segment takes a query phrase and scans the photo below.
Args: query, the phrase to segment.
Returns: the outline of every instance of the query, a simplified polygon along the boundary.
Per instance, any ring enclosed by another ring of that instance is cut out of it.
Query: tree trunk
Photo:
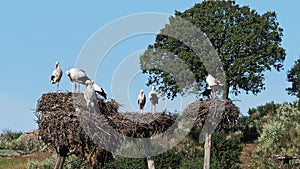
[[[65,161],[65,157],[63,156],[58,155],[54,169],[62,169]]]
[[[148,169],[155,169],[154,165],[154,161],[152,157],[147,157],[147,159]]]
[[[150,138],[145,138],[144,144],[145,150],[145,151],[147,158],[148,169],[155,169],[154,162],[153,157],[152,159],[151,148],[151,143]]]
[[[54,169],[62,169],[65,161],[65,157],[66,158],[69,151],[67,147],[61,146],[63,147],[58,146],[57,149],[58,156],[56,162]]]
[[[229,98],[229,81],[226,80],[225,85],[224,83],[224,88],[223,99],[225,100]]]
[[[210,157],[211,141],[211,133],[206,133],[205,136],[205,142],[204,146],[205,150],[204,159],[204,166],[203,168],[205,169],[209,169],[210,167]]]

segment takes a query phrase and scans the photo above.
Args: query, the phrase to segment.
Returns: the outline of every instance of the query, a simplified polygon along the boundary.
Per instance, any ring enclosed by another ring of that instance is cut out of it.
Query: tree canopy
[[[288,81],[292,83],[292,86],[287,88],[286,90],[287,90],[289,95],[298,96],[296,97],[300,98],[300,59],[298,59],[295,63],[295,64],[288,72],[288,76],[287,74]]]
[[[221,78],[226,87],[225,97],[228,98],[229,88],[231,93],[238,95],[243,89],[246,93],[250,92],[257,94],[265,89],[264,78],[264,72],[269,71],[273,68],[278,71],[282,69],[285,56],[285,49],[281,47],[281,43],[283,34],[283,29],[278,26],[276,12],[267,12],[261,15],[247,6],[240,7],[233,1],[204,1],[183,12],[176,11],[175,16],[169,17],[169,22],[156,37],[154,44],[149,45],[146,51],[141,55],[140,60],[141,68],[143,72],[149,74],[147,85],[159,86],[159,90],[170,98],[176,97],[178,93],[183,94],[188,90],[197,91],[200,96],[205,86],[205,78],[209,73],[217,77],[220,73],[224,72],[227,78]],[[187,21],[201,30],[202,34],[196,31],[192,36],[185,37],[190,31],[188,26],[182,26],[184,22],[178,22],[178,18]],[[221,65],[216,64],[216,54]],[[197,44],[203,45],[197,48]],[[180,26],[185,28],[180,30]],[[209,43],[205,39],[209,39]],[[211,68],[215,65],[215,69]],[[173,34],[167,32],[174,32]]]

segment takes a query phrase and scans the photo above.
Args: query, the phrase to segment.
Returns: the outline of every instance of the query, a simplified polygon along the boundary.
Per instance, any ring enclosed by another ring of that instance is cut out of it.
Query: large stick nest
[[[44,142],[49,143],[56,148],[60,148],[64,147],[68,152],[85,158],[94,169],[103,166],[104,162],[112,158],[112,154],[105,150],[109,144],[109,151],[113,152],[117,149],[120,142],[127,137],[142,138],[147,138],[164,132],[169,129],[172,125],[177,125],[176,120],[177,116],[160,113],[147,113],[143,114],[139,113],[118,113],[119,104],[114,99],[106,102],[98,97],[94,108],[89,114],[87,106],[82,94],[66,92],[68,93],[51,93],[43,94],[39,100],[37,105],[39,134]],[[221,112],[222,120],[218,127],[227,127],[234,124],[239,114],[238,108],[230,101],[226,100],[225,102],[217,101],[212,102],[208,101],[197,101],[188,106],[182,114],[193,120],[197,123],[204,124],[208,114],[214,109]],[[212,106],[222,103],[224,103],[224,106]]]
[[[195,120],[198,125],[199,123],[202,127],[206,122],[218,123],[217,124],[213,124],[211,125],[216,125],[216,129],[220,129],[223,128],[227,129],[233,127],[236,123],[238,121],[236,121],[239,115],[239,108],[233,104],[231,100],[215,100],[211,101],[198,101],[194,102],[187,107],[183,113],[183,115],[187,116],[191,119]]]
[[[164,114],[154,114],[118,113],[119,104],[113,100],[106,102],[98,97],[95,109],[92,109],[91,113],[88,112],[86,102],[83,97],[83,94],[73,93],[49,93],[47,94],[43,94],[39,100],[37,105],[39,134],[44,142],[49,143],[56,148],[58,147],[62,150],[68,150],[68,152],[86,158],[91,166],[98,169],[97,165],[102,166],[104,162],[104,159],[111,159],[111,158],[111,154],[103,150],[101,145],[109,145],[109,150],[114,151],[125,136],[140,138],[149,137],[155,134],[161,133],[168,129],[175,121],[175,117]],[[108,155],[110,157],[104,158],[103,157]]]

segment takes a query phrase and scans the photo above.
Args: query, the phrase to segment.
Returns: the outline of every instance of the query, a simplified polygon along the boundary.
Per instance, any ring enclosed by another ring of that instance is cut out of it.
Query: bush
[[[55,165],[56,161],[57,155],[52,155],[51,157],[47,158],[40,162],[36,160],[35,161],[31,161],[28,165],[28,169],[53,169]],[[88,169],[88,167],[84,159],[76,157],[75,155],[71,155],[67,157],[63,167],[65,169]]]
[[[39,151],[44,145],[42,141],[37,141],[36,138],[36,131],[33,131],[29,133],[25,133],[8,130],[4,130],[0,137],[0,149],[20,150],[24,152],[24,153],[28,153],[36,151]]]
[[[251,119],[251,117],[247,116],[242,116],[238,118],[238,128],[243,134],[241,140],[241,142],[246,143],[253,143],[259,136],[258,130],[257,127]]]
[[[298,104],[290,105],[292,104],[285,104],[278,108],[277,113],[273,118],[269,119],[270,123],[268,124],[264,124],[262,133],[258,140],[260,144],[255,153],[257,159],[258,167],[266,168],[279,167],[272,157],[272,155],[291,155],[298,154],[300,150],[299,143],[300,145],[300,112],[298,109]],[[300,163],[294,165],[299,167]]]
[[[199,146],[195,145],[195,141],[191,138],[187,137],[176,147],[166,152],[154,157],[155,167],[157,169],[163,169],[170,168],[174,169],[178,168],[182,169],[186,169],[203,168],[204,154],[204,150]],[[212,135],[211,161],[211,168],[217,169],[221,169],[226,168],[231,169],[238,168],[239,156],[242,149],[240,137],[235,136],[229,137],[223,132],[217,132]],[[116,156],[113,161],[105,165],[105,169],[112,169],[116,168],[123,169],[133,169],[131,168],[143,169],[147,168],[147,162],[145,158],[142,159],[128,158]],[[203,147],[203,143],[201,146]]]
[[[146,160],[145,159],[137,158],[127,158],[118,156],[116,157],[115,157],[113,161],[105,164],[104,169],[116,169],[114,168],[123,169],[133,169],[131,168],[139,169],[143,169],[147,168]]]
[[[18,147],[17,140],[22,134],[22,132],[13,131],[8,129],[5,129],[0,136],[0,149],[12,149],[10,150],[17,149]]]
[[[222,169],[224,168],[229,169],[233,169],[238,168],[239,158],[242,148],[240,138],[238,135],[234,134],[230,137],[227,136],[226,133],[222,132],[217,132],[212,135],[211,156],[211,168],[218,168]]]
[[[18,139],[22,134],[22,132],[18,131],[13,131],[9,129],[4,129],[2,132],[1,136],[0,134],[0,139],[3,140],[9,141]]]

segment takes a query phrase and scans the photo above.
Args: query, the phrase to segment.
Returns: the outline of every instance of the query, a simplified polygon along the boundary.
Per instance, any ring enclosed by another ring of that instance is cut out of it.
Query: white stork
[[[51,81],[49,81],[53,84],[55,84],[56,82],[57,86],[57,93],[59,88],[59,83],[61,79],[63,73],[61,69],[60,68],[60,64],[57,60],[56,65],[56,67],[53,71],[51,77]]]
[[[149,95],[149,99],[151,103],[151,112],[154,113],[155,113],[155,108],[157,103],[158,105],[158,96],[156,91],[154,87],[155,86],[152,86],[152,90],[150,91],[148,97]]]
[[[210,99],[213,100],[214,98],[215,92],[219,90],[222,90],[223,88],[223,84],[221,84],[221,82],[217,79],[212,76],[213,75],[208,74],[207,79],[206,77],[207,86],[207,90],[208,90],[212,91],[210,93]]]
[[[78,83],[78,92],[80,92],[80,84],[84,84],[85,86],[85,82],[88,80],[90,80],[87,76],[84,70],[76,68],[72,68],[66,72],[67,75],[69,80],[74,83],[75,83],[74,90],[75,88],[74,92],[76,92],[77,86]]]
[[[93,82],[95,81],[92,81],[93,85],[93,88],[96,93],[96,94],[101,96],[105,99],[107,99],[107,95],[102,87],[101,87],[95,83]]]
[[[66,72],[68,77],[71,82],[75,83],[75,90],[74,90],[76,93],[76,88],[78,83],[78,92],[80,92],[80,84],[82,84],[86,85],[86,82],[89,81],[92,83],[93,90],[99,95],[106,99],[107,99],[107,95],[104,91],[104,89],[92,81],[87,75],[84,70],[76,68],[71,68],[70,70]]]
[[[146,97],[144,93],[143,89],[141,89],[139,94],[138,97],[138,102],[140,110],[140,112],[143,112],[144,107],[146,102]]]
[[[91,107],[94,107],[94,101],[96,98],[95,92],[93,88],[93,81],[88,80],[84,83],[86,84],[86,88],[84,93],[84,97],[87,103],[87,107],[89,112],[91,111]]]

